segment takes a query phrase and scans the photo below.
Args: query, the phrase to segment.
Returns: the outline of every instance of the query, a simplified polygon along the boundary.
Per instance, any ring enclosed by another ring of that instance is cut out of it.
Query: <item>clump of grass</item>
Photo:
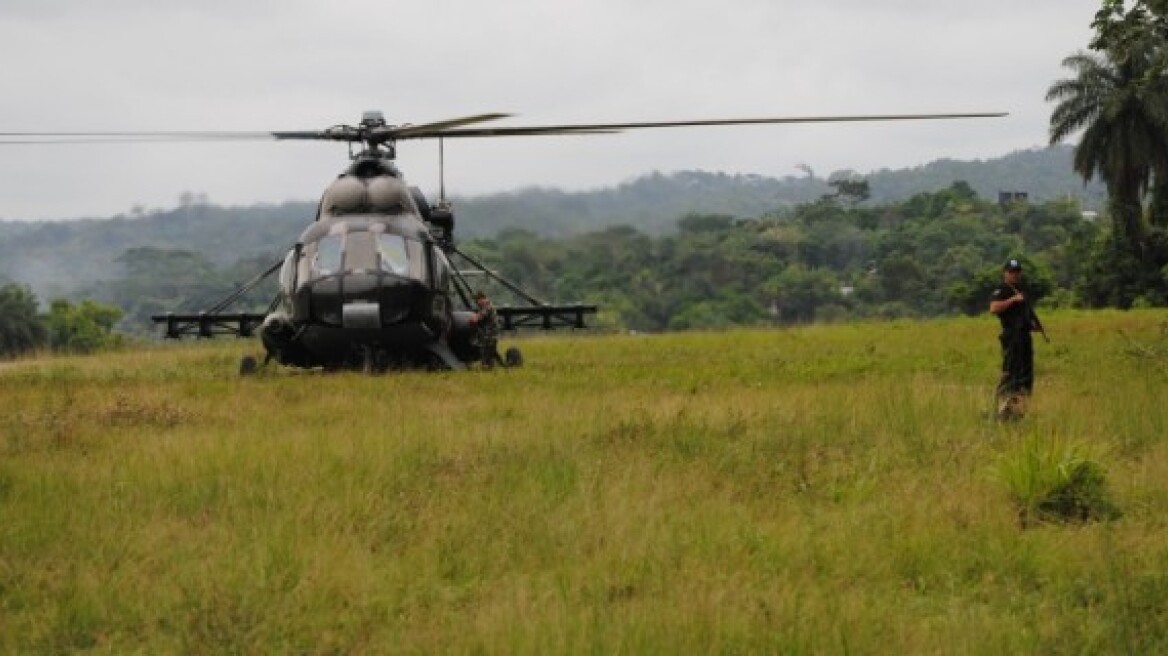
[[[1119,335],[1126,341],[1125,353],[1143,367],[1157,370],[1168,374],[1168,320],[1160,323],[1158,340],[1150,342],[1142,342],[1130,337],[1122,330],[1118,331]]]
[[[1002,456],[996,468],[997,477],[1006,487],[1018,510],[1020,524],[1025,528],[1048,523],[1067,523],[1117,519],[1122,514],[1110,499],[1105,468],[1081,446],[1053,436],[1047,440],[1033,433],[1026,437],[1013,451]]]

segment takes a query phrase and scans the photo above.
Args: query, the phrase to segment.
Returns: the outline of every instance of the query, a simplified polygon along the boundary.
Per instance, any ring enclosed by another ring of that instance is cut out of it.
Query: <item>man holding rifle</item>
[[[1022,265],[1018,259],[1009,259],[1003,267],[1003,282],[992,291],[989,309],[1001,322],[1002,331],[999,337],[1003,356],[1001,377],[996,390],[997,418],[1003,421],[1019,419],[1026,413],[1026,402],[1032,391],[1034,379],[1032,331],[1039,331],[1048,342],[1045,331],[1021,285]]]

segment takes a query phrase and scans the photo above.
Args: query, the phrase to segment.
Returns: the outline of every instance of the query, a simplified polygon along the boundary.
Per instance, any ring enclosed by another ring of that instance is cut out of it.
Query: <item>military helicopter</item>
[[[766,124],[955,119],[999,117],[1005,113],[923,114],[758,118],[505,127],[470,126],[509,117],[503,113],[488,113],[417,125],[390,125],[380,111],[368,111],[357,125],[339,125],[316,131],[264,132],[0,133],[0,139],[26,143],[32,138],[59,140],[130,139],[227,139],[324,140],[348,143],[351,163],[323,192],[316,215],[284,257],[217,304],[200,313],[155,315],[152,320],[164,326],[166,338],[258,335],[266,352],[263,362],[310,369],[356,369],[371,372],[413,368],[460,370],[482,357],[475,341],[473,290],[467,278],[472,272],[494,279],[528,304],[496,308],[504,330],[523,328],[585,328],[585,316],[598,312],[596,304],[545,304],[459,249],[454,239],[455,215],[446,195],[442,169],[444,139],[610,133],[631,129]],[[437,202],[432,205],[417,187],[409,186],[394,162],[398,140],[438,139],[441,188]],[[266,313],[228,312],[228,308],[251,289],[278,272],[279,290]],[[249,355],[241,361],[240,373],[254,373],[259,361]],[[522,353],[511,347],[503,363],[514,366],[522,363]]]

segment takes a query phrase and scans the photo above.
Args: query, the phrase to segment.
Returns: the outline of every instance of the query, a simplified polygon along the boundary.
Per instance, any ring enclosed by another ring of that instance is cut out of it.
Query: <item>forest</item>
[[[864,176],[845,171],[780,178],[695,171],[651,173],[613,187],[583,191],[531,188],[482,196],[452,197],[457,216],[456,235],[459,239],[494,238],[509,229],[527,230],[542,237],[568,238],[617,226],[629,226],[654,237],[676,232],[678,219],[688,214],[712,214],[748,218],[790,210],[832,192],[829,181],[862,177],[869,182],[870,199],[862,205],[872,206],[902,201],[917,193],[934,192],[963,179],[985,199],[996,199],[1000,191],[1025,191],[1032,202],[1069,198],[1078,199],[1084,209],[1100,210],[1106,201],[1106,193],[1099,182],[1085,184],[1073,173],[1070,146],[1022,151],[985,161],[942,160],[911,169],[877,171]],[[197,252],[218,267],[228,267],[241,260],[258,257],[271,263],[280,258],[315,215],[316,201],[298,200],[239,207],[222,206],[198,192],[181,195],[175,207],[149,210],[142,207],[115,217],[42,222],[0,221],[0,276],[30,285],[42,300],[64,297],[80,301],[82,288],[102,280],[113,280],[126,274],[125,253],[139,247]]]
[[[1048,307],[1161,305],[1166,301],[1163,279],[1150,286],[1118,279],[1108,260],[1110,233],[1071,201],[997,203],[983,200],[964,182],[936,192],[919,194],[901,202],[865,208],[852,193],[866,186],[837,184],[839,191],[790,210],[748,219],[712,214],[691,214],[679,220],[676,233],[654,237],[628,227],[617,227],[558,241],[516,229],[465,244],[463,248],[536,293],[539,298],[596,302],[602,306],[601,321],[605,327],[643,331],[706,329],[734,326],[927,317],[985,312],[989,291],[999,279],[1002,260],[1016,255],[1025,261],[1030,291]]]
[[[616,226],[569,237],[549,237],[512,227],[493,237],[464,240],[459,247],[545,301],[599,303],[598,327],[610,330],[662,331],[878,319],[920,318],[985,312],[989,290],[999,278],[1001,262],[1008,257],[1022,257],[1031,293],[1042,299],[1039,307],[1159,306],[1168,302],[1164,275],[1147,281],[1114,264],[1119,252],[1110,230],[1075,200],[997,202],[983,199],[964,181],[935,192],[917,194],[897,203],[867,204],[868,182],[857,180],[832,182],[830,192],[810,202],[750,218],[694,213],[682,217],[671,232],[653,235],[629,226]],[[95,309],[104,305],[118,309],[124,332],[150,333],[150,314],[206,308],[270,263],[271,258],[251,257],[223,266],[192,250],[137,246],[118,257],[125,273],[115,278],[93,282],[79,294]],[[262,286],[245,298],[242,307],[262,311],[275,290]],[[505,290],[487,287],[498,303],[512,302]]]

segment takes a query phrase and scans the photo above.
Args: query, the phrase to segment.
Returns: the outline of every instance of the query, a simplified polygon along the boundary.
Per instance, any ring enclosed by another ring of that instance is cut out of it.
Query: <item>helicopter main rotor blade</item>
[[[408,138],[412,135],[446,131],[450,129],[474,123],[496,120],[509,117],[514,115],[507,113],[487,113],[478,115],[464,117],[417,125],[404,125],[390,128],[396,138]]]
[[[360,141],[371,140],[378,143],[398,139],[402,135],[436,135],[445,130],[475,123],[506,118],[512,114],[493,112],[416,125],[363,127],[340,125],[323,130],[258,132],[254,131],[206,131],[104,132],[0,132],[0,144],[63,144],[197,141],[300,140]]]
[[[20,145],[24,144],[41,145],[64,144],[68,145],[98,143],[161,143],[270,140],[274,137],[269,132],[192,131],[169,131],[165,132],[0,132],[0,145]]]
[[[444,130],[439,134],[427,134],[409,135],[401,138],[449,137],[453,138],[462,137],[532,136],[570,134],[586,134],[637,129],[685,127],[778,124],[865,122],[967,119],[974,118],[994,118],[1008,116],[1006,112],[979,112],[975,113],[947,113],[925,114],[817,116],[695,120],[649,122],[575,124],[536,126],[473,128]]]
[[[395,126],[391,125],[370,126],[357,126],[340,125],[320,131],[271,132],[270,136],[278,140],[323,140],[357,142],[364,141],[379,143],[406,138],[417,138],[437,136],[449,129],[480,122],[495,120],[511,116],[511,114],[495,112],[457,118],[423,124]]]
[[[609,134],[626,130],[660,128],[811,123],[876,122],[992,118],[1008,116],[1003,112],[817,116],[696,120],[552,125],[538,126],[462,127],[470,124],[501,119],[512,115],[495,112],[469,116],[416,125],[390,126],[360,126],[338,125],[323,130],[262,132],[252,131],[54,132],[0,132],[0,145],[114,143],[141,143],[288,140],[324,140],[376,144],[409,139]]]
[[[457,129],[430,133],[412,134],[396,137],[400,140],[437,138],[500,137],[533,136],[583,135],[614,134],[619,133],[623,130],[605,127],[565,126],[530,126],[526,127],[512,127]]]

